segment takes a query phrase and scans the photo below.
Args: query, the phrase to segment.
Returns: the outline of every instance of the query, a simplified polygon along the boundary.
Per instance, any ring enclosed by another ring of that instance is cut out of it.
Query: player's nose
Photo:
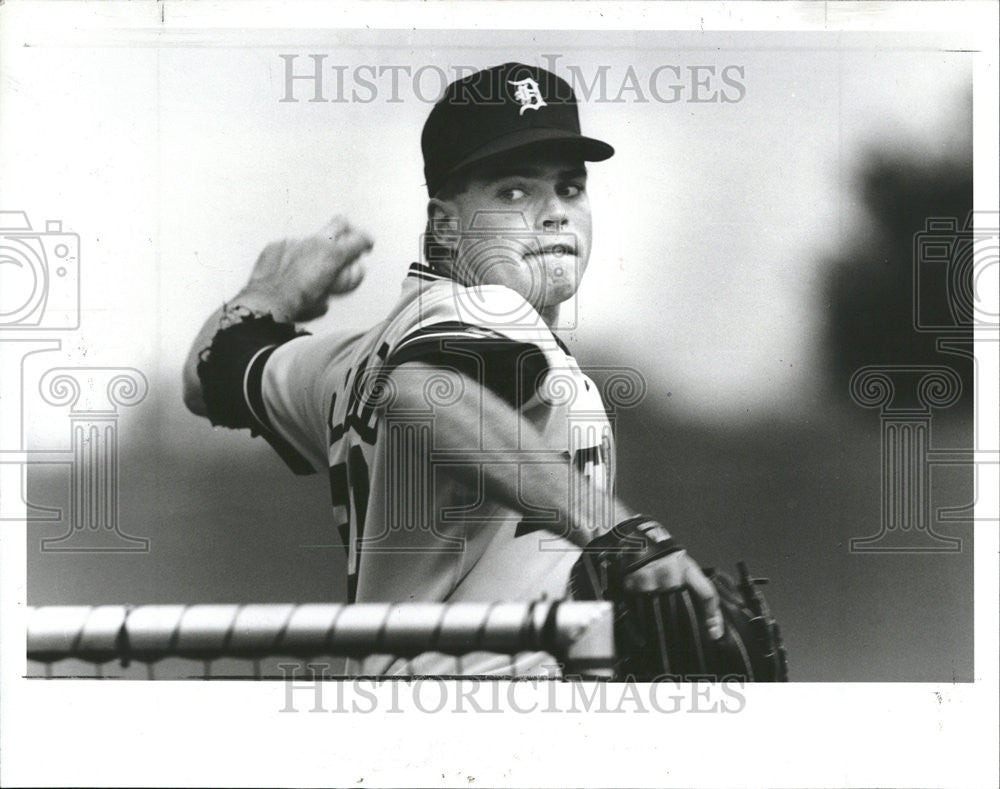
[[[564,204],[560,196],[554,194],[547,199],[541,209],[539,215],[540,223],[543,229],[549,232],[558,232],[566,229],[569,223],[568,215]]]

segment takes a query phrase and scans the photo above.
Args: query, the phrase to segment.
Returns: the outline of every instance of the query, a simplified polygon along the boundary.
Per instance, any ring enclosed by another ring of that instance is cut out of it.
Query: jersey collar
[[[423,263],[417,262],[412,262],[408,270],[403,284],[412,283],[419,286],[417,282],[426,282],[431,283],[441,281],[454,281],[451,277]],[[569,348],[557,334],[549,330],[550,334],[557,344],[560,349],[568,356],[573,358],[573,354]]]
[[[407,279],[412,278],[430,282],[451,280],[450,277],[423,263],[415,262],[411,264],[407,273]]]

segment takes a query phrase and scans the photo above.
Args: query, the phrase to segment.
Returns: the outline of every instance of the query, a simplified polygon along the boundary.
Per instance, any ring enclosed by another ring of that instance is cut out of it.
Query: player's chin
[[[540,302],[542,307],[553,307],[575,297],[579,284],[579,280],[574,277],[559,277],[548,279],[545,286]]]
[[[558,257],[540,256],[532,256],[528,258],[526,268],[530,273],[531,285],[530,289],[537,297],[537,301],[548,306],[553,306],[573,297],[578,289],[586,264],[573,254],[566,254]]]

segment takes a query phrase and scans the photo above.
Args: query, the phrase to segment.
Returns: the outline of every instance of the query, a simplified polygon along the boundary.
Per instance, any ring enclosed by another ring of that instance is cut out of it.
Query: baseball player
[[[421,143],[429,198],[423,260],[409,266],[398,303],[384,320],[365,332],[335,331],[313,337],[294,325],[325,314],[330,296],[351,291],[363,278],[362,256],[373,248],[370,236],[338,217],[310,238],[272,243],[263,250],[245,287],[207,320],[194,342],[183,375],[188,409],[218,424],[262,435],[296,473],[327,473],[336,525],[348,554],[347,598],[351,602],[526,601],[575,595],[585,598],[675,593],[695,618],[698,654],[727,634],[725,601],[714,584],[660,523],[636,514],[614,495],[614,440],[598,390],[554,332],[561,304],[574,296],[588,264],[592,237],[586,164],[613,156],[610,144],[581,135],[575,96],[567,83],[547,70],[508,62],[452,82],[425,122]],[[457,660],[436,654],[423,655],[407,668],[420,674],[550,674],[553,660],[541,652],[509,657],[478,652]],[[372,658],[359,671],[392,674],[403,669],[393,658]]]

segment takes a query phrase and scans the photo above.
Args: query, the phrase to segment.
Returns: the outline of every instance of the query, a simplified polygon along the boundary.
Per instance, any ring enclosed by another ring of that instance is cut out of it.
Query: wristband
[[[644,515],[638,515],[621,522],[608,532],[594,539],[585,550],[597,552],[601,554],[613,552],[617,557],[616,565],[623,577],[662,557],[684,550],[684,546],[673,538],[662,524]]]
[[[227,309],[224,315],[223,326],[215,335],[210,346],[201,352],[197,369],[208,416],[213,425],[221,425],[232,428],[257,428],[264,421],[260,414],[254,414],[248,403],[249,398],[246,386],[251,362],[262,362],[262,351],[272,349],[301,335],[292,324],[276,322],[270,314],[258,315],[237,307]]]

